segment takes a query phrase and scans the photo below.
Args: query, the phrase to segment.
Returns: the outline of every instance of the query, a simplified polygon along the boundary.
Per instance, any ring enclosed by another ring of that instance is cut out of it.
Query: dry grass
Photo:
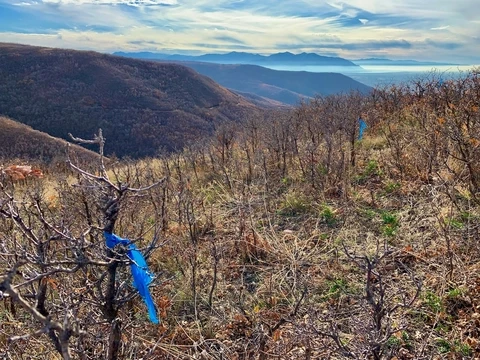
[[[257,144],[254,163],[249,165],[241,134],[236,138],[235,146],[226,149],[215,143],[200,150],[147,161],[119,164],[114,171],[122,181],[145,183],[162,176],[168,177],[164,193],[158,188],[146,196],[129,199],[121,211],[117,231],[120,235],[149,238],[153,233],[152,224],[158,224],[165,244],[149,257],[149,266],[159,276],[152,290],[162,321],[161,327],[148,324],[143,304],[136,299],[118,314],[125,324],[120,358],[184,359],[463,359],[480,357],[480,264],[480,209],[465,178],[453,176],[451,182],[440,174],[447,168],[441,168],[433,179],[422,179],[415,167],[424,151],[397,160],[388,132],[371,130],[356,148],[357,163],[345,169],[337,187],[326,181],[310,182],[302,168],[303,155],[289,155],[284,175],[272,149],[268,147],[268,128],[259,136],[266,141]],[[44,336],[6,343],[11,336],[31,333],[37,329],[36,323],[20,310],[13,316],[8,300],[2,302],[0,344],[13,357],[22,349],[25,357],[53,356],[54,350]],[[74,227],[85,228],[86,220],[76,194],[67,186],[58,186],[59,202],[76,210]],[[86,358],[101,358],[105,338],[84,339],[90,350]],[[317,181],[328,177],[322,168],[317,167]],[[98,334],[106,329],[105,324],[92,324]],[[2,229],[10,240],[12,235],[5,220]],[[334,156],[350,149],[345,143]],[[102,238],[95,234],[100,252]],[[122,271],[121,279],[127,281],[128,272]],[[405,134],[412,135],[411,129],[404,125]],[[81,276],[73,278],[73,283],[81,281]],[[327,154],[323,147],[317,154]]]

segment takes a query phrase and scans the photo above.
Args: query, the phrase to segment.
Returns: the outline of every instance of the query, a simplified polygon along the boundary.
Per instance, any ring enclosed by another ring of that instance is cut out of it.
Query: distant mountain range
[[[258,54],[254,54],[243,52],[232,52],[224,54],[208,54],[196,56],[176,54],[172,55],[160,53],[146,52],[115,52],[114,55],[137,58],[155,60],[186,61],[192,61],[218,63],[225,64],[242,64],[265,65],[297,65],[320,66],[359,66],[354,63],[343,58],[323,56],[313,53],[307,53],[295,54],[288,52],[277,53],[266,56]]]
[[[338,93],[345,93],[354,90],[366,93],[372,90],[369,86],[363,84],[347,76],[337,73],[315,73],[303,71],[282,71],[274,70],[255,65],[244,65],[222,64],[195,62],[180,62],[193,69],[201,74],[209,77],[221,85],[240,93],[253,101],[253,99],[246,94],[254,94],[254,95],[292,105],[297,104],[302,99],[311,98],[317,95],[328,95]]]
[[[263,110],[241,96],[219,85],[212,80],[187,67],[177,64],[137,60],[93,52],[56,49],[0,43],[0,113],[50,135],[67,139],[69,132],[79,137],[90,138],[101,127],[107,140],[105,148],[106,153],[121,156],[139,157],[156,155],[160,150],[173,151],[212,133],[218,125],[227,122],[240,122],[248,116],[262,115]]]
[[[395,60],[384,58],[366,58],[362,59],[352,60],[352,62],[358,65],[381,65],[404,66],[428,66],[433,65],[431,66],[439,65],[437,66],[452,65],[459,65],[457,64],[437,62],[426,61],[406,60]]]

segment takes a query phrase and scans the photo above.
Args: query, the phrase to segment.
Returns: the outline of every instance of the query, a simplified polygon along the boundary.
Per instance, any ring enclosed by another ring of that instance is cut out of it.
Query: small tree
[[[97,357],[117,360],[121,346],[122,331],[134,323],[134,319],[125,324],[121,310],[135,298],[137,293],[131,284],[126,267],[130,262],[122,249],[111,249],[106,247],[103,231],[112,233],[119,218],[124,214],[141,223],[145,222],[136,205],[148,206],[147,201],[158,201],[152,197],[140,197],[140,195],[165,184],[165,177],[148,186],[140,186],[146,177],[137,167],[113,170],[113,180],[106,169],[103,153],[104,139],[100,130],[93,140],[73,139],[82,143],[98,144],[100,149],[100,167],[97,174],[84,170],[68,159],[68,163],[76,175],[78,181],[73,187],[68,185],[68,175],[57,190],[58,198],[48,200],[41,183],[25,190],[23,194],[14,191],[4,176],[0,181],[0,231],[3,235],[0,257],[1,262],[0,289],[2,296],[10,298],[13,316],[21,320],[30,328],[38,329],[28,335],[10,336],[10,352],[15,351],[12,347],[18,341],[47,335],[56,351],[65,359],[70,359],[75,353],[83,358]],[[155,223],[149,228],[140,225],[137,237],[152,233],[152,239],[143,250],[147,257],[159,246],[159,232]],[[125,230],[132,228],[123,224]],[[23,311],[15,309],[18,305]]]
[[[392,349],[388,346],[394,336],[403,331],[408,330],[407,323],[401,321],[407,312],[414,308],[414,304],[420,294],[422,282],[415,277],[412,271],[401,259],[401,251],[395,252],[384,248],[378,243],[375,254],[371,256],[364,255],[360,256],[353,254],[344,246],[344,250],[349,260],[358,266],[365,278],[364,287],[361,298],[357,298],[354,306],[351,306],[348,316],[344,313],[337,314],[334,309],[322,315],[318,325],[313,326],[314,333],[333,342],[333,349],[346,358],[361,359],[373,359],[377,360],[393,357]],[[401,285],[395,283],[391,271],[386,270],[388,262],[393,263],[403,272],[407,275],[407,279],[414,284],[415,291],[409,294],[405,292]],[[352,334],[347,342],[343,335],[347,331]]]

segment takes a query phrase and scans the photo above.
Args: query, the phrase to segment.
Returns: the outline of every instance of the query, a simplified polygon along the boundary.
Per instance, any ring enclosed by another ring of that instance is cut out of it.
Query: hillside
[[[45,133],[35,130],[28,126],[4,117],[0,116],[0,158],[8,162],[10,160],[26,160],[38,162],[50,162],[55,159],[59,159],[66,160],[67,142],[61,139],[53,137]],[[72,157],[78,159],[84,163],[98,160],[98,154],[75,144],[70,144],[70,153]]]
[[[108,140],[106,154],[137,156],[154,155],[159,149],[174,150],[201,136],[211,134],[217,124],[227,121],[240,121],[245,115],[260,111],[257,107],[240,96],[220,86],[213,81],[182,65],[142,61],[98,53],[7,44],[0,45],[0,113],[54,136],[66,138],[68,131],[80,137],[91,137],[100,126]]]
[[[233,90],[236,91],[234,92],[242,96],[252,103],[260,107],[267,109],[275,109],[288,108],[290,107],[287,103],[278,101],[271,98],[260,96],[251,92],[245,92],[237,90]]]
[[[324,96],[339,93],[347,93],[353,90],[357,90],[363,93],[369,92],[373,89],[343,74],[335,73],[315,73],[303,71],[284,71],[274,70],[254,65],[243,65],[219,64],[196,62],[181,62],[184,64],[202,74],[211,78],[223,86],[238,91],[252,93],[256,95],[282,102],[288,104],[296,104],[303,98],[309,98],[319,94]]]
[[[310,359],[367,360],[480,359],[480,68],[457,80],[430,79],[375,90],[368,97],[357,93],[334,95],[303,104],[268,118],[251,118],[242,126],[217,129],[212,139],[174,154],[141,160],[122,160],[108,165],[101,176],[83,171],[52,171],[32,186],[22,187],[0,176],[0,287],[4,305],[0,314],[0,354],[9,359],[106,359],[305,360]],[[143,255],[154,278],[149,288],[160,324],[153,321],[138,290],[139,254],[131,244],[110,249],[108,230],[132,242]],[[359,115],[369,125],[359,137]]]

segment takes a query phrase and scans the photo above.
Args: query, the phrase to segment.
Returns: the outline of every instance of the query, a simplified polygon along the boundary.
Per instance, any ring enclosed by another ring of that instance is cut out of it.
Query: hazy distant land
[[[116,52],[115,55],[137,58],[155,60],[181,61],[223,64],[259,65],[273,70],[290,71],[305,71],[313,73],[340,73],[366,85],[371,86],[403,82],[427,76],[433,72],[446,79],[458,77],[462,71],[467,71],[478,65],[463,65],[437,61],[420,61],[409,59],[367,58],[352,60],[336,57],[323,56],[312,53],[293,54],[289,52],[278,53],[269,55],[254,54],[243,52],[233,52],[222,54],[189,55],[157,53],[152,52]]]
[[[434,74],[445,79],[457,78],[466,72],[480,65],[364,65],[354,68],[345,67],[313,66],[286,66],[276,65],[267,67],[277,70],[300,71],[306,71],[314,73],[331,72],[338,72],[364,84],[369,86],[373,86],[396,83],[400,83],[427,77]]]

